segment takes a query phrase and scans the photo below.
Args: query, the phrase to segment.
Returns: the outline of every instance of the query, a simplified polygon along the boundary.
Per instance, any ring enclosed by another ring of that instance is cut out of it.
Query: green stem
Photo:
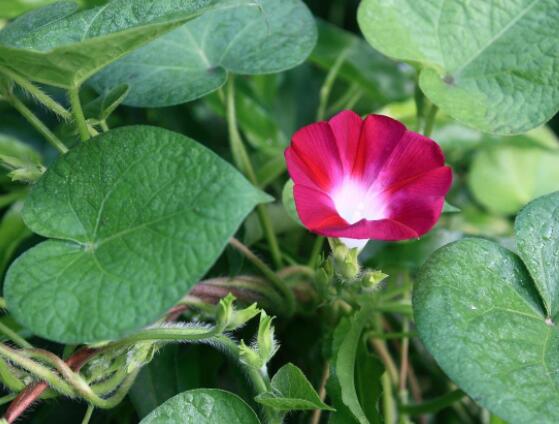
[[[321,121],[325,119],[325,115],[328,104],[328,102],[333,85],[338,75],[339,71],[341,67],[345,61],[349,52],[349,49],[344,49],[337,58],[331,69],[330,69],[322,86],[320,90],[320,94],[319,105],[317,113],[317,121]]]
[[[68,121],[71,117],[71,113],[49,96],[31,82],[8,68],[0,66],[0,72],[12,80],[32,96],[40,103],[50,110],[64,119]]]
[[[293,293],[284,281],[260,259],[247,247],[235,238],[230,238],[230,244],[247,258],[273,285],[282,295],[286,301],[286,315],[291,316],[295,311],[295,298]]]
[[[401,356],[400,365],[399,384],[398,391],[399,401],[402,405],[408,402],[408,396],[407,385],[409,365],[409,337],[403,337],[401,344]],[[403,319],[402,332],[405,333],[409,332],[410,328],[410,322],[408,317],[404,315]],[[400,424],[406,424],[410,423],[409,419],[406,413],[402,412],[399,416],[399,420]],[[405,296],[404,300],[409,300],[409,291]],[[407,279],[409,279],[408,275]]]
[[[2,333],[19,346],[23,348],[33,348],[33,346],[13,330],[6,325],[4,323],[0,322],[0,333]]]
[[[256,208],[257,215],[259,219],[260,223],[269,246],[273,261],[276,268],[281,268],[283,264],[282,255],[276,235],[274,231],[271,219],[266,205],[259,204]]]
[[[99,122],[99,124],[103,132],[108,132],[110,129],[106,121],[107,120],[103,120]]]
[[[392,392],[392,387],[390,378],[388,373],[386,371],[382,376],[381,380],[383,391],[383,400],[384,422],[387,424],[396,424],[395,404]]]
[[[313,269],[318,265],[318,261],[324,245],[325,238],[321,236],[318,236],[315,240],[315,241],[312,248],[310,258],[308,264],[309,267]]]
[[[256,175],[240,134],[237,124],[235,97],[234,77],[230,77],[227,85],[226,108],[229,137],[233,159],[236,165],[241,171],[254,185],[258,185]]]
[[[211,338],[219,334],[214,327],[209,329],[205,326],[195,327],[180,327],[170,327],[150,328],[110,344],[103,350],[114,350],[144,341],[160,342],[171,341],[198,341]]]
[[[94,410],[94,406],[90,405],[88,405],[85,415],[82,421],[82,424],[89,424],[90,420]]]
[[[438,107],[435,104],[431,104],[431,106],[427,116],[426,119],[424,128],[423,133],[426,137],[430,137],[431,133],[432,133],[435,121],[435,118],[438,111]]]
[[[461,390],[457,389],[439,397],[419,404],[415,404],[400,405],[399,410],[409,415],[414,416],[430,413],[434,413],[440,410],[450,406],[463,398],[466,394]]]
[[[258,186],[258,181],[253,167],[240,134],[237,124],[237,120],[235,100],[234,78],[230,76],[227,86],[226,104],[228,129],[232,155],[236,165],[246,177],[250,180],[253,185]],[[258,217],[268,243],[274,264],[279,269],[282,265],[282,256],[278,241],[267,209],[265,205],[258,205],[256,209]]]
[[[75,397],[75,393],[73,388],[55,373],[48,368],[38,363],[1,343],[0,344],[0,355],[6,358],[32,374],[41,380],[45,381],[53,388],[59,392],[71,398]]]
[[[79,87],[73,87],[68,90],[71,107],[74,118],[75,123],[79,132],[80,138],[83,141],[87,141],[90,137],[90,135],[87,123],[84,114],[79,96]]]
[[[68,152],[68,149],[57,136],[52,133],[50,129],[39,120],[28,107],[15,96],[11,96],[6,99],[20,114],[26,118],[28,122],[52,144],[60,153],[64,154]]]

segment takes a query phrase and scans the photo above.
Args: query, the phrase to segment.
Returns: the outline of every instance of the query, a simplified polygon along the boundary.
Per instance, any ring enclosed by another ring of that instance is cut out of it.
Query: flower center
[[[379,191],[372,187],[367,187],[363,185],[358,181],[347,179],[331,192],[331,198],[339,215],[351,225],[363,219],[370,220],[378,220],[386,218],[387,214],[387,206]]]

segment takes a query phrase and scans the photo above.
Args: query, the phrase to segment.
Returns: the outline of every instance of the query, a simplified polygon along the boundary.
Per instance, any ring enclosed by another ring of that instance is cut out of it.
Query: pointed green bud
[[[0,155],[0,164],[5,168],[11,171],[8,175],[13,181],[18,181],[28,183],[32,183],[38,180],[47,169],[38,162],[23,160],[14,156]]]
[[[247,308],[240,310],[234,310],[231,318],[225,330],[231,331],[239,328],[243,326],[254,317],[261,312],[256,303],[254,303]]]
[[[359,250],[356,248],[350,249],[339,241],[335,243],[333,250],[333,263],[336,274],[343,280],[352,280],[356,278],[360,271],[360,266],[358,262],[358,256]]]
[[[230,324],[233,318],[234,310],[233,304],[236,299],[235,296],[230,293],[228,295],[220,300],[217,306],[216,313],[216,332],[222,332],[226,330]]]
[[[241,340],[239,347],[239,351],[240,361],[244,364],[253,368],[260,369],[264,366],[264,362],[261,359],[259,354],[254,350],[250,347],[245,344],[244,340]]]
[[[361,285],[362,283],[363,287],[369,288],[374,287],[388,277],[388,274],[386,274],[379,270],[373,270],[371,271],[367,271],[363,276],[361,280]]]
[[[265,311],[261,311],[260,320],[257,338],[258,350],[260,357],[264,364],[267,364],[277,351],[278,347],[275,338],[275,330],[272,325],[273,317],[268,316]]]

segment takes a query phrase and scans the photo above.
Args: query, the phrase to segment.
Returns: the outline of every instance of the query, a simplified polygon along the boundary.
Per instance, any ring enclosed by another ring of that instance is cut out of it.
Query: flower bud
[[[235,296],[230,293],[220,301],[217,306],[216,315],[216,327],[219,332],[226,331],[231,331],[241,327],[260,312],[255,303],[244,309],[240,310],[235,310],[233,304],[236,299]]]
[[[226,328],[226,330],[232,331],[241,327],[245,325],[247,322],[260,313],[260,309],[258,308],[256,303],[254,303],[247,308],[240,310],[234,310],[231,318]]]
[[[241,362],[246,365],[257,369],[261,369],[264,365],[264,363],[261,359],[260,354],[244,343],[244,340],[241,340],[239,347],[239,353]]]
[[[388,277],[388,275],[379,270],[373,270],[365,272],[362,277],[361,282],[362,286],[366,288],[370,288],[374,287]]]
[[[261,311],[260,320],[257,338],[258,352],[261,359],[264,364],[268,363],[270,359],[274,356],[277,351],[278,347],[275,338],[275,331],[272,325],[273,317],[268,316],[265,311]]]
[[[46,170],[46,168],[40,164],[28,162],[15,157],[4,155],[0,155],[0,164],[11,171],[8,175],[12,181],[18,181],[28,183],[32,183],[38,180]]]
[[[216,315],[216,331],[221,332],[225,330],[228,326],[232,319],[234,310],[233,307],[233,303],[236,299],[230,292],[228,295],[220,300],[217,306]]]
[[[356,278],[360,271],[360,266],[358,262],[358,249],[356,248],[350,249],[341,243],[337,243],[333,249],[333,262],[335,271],[338,276],[344,280],[352,280]]]

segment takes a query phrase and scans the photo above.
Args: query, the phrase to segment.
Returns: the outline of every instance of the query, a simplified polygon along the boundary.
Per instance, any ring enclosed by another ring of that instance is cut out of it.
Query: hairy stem
[[[71,119],[71,113],[49,96],[31,82],[10,69],[0,65],[0,74],[4,74],[8,78],[13,81],[45,107],[57,115],[66,120]]]
[[[80,138],[82,141],[86,141],[90,138],[90,134],[81,103],[79,95],[79,87],[73,87],[68,90],[69,97],[73,115],[76,126],[79,132]]]
[[[6,325],[1,322],[0,323],[0,333],[2,333],[11,340],[19,346],[23,348],[33,348],[33,346],[13,330]]]
[[[29,108],[15,96],[10,96],[5,99],[36,129],[36,130],[44,136],[46,140],[61,153],[64,154],[68,152],[68,149],[56,135],[41,121],[37,117]]]

